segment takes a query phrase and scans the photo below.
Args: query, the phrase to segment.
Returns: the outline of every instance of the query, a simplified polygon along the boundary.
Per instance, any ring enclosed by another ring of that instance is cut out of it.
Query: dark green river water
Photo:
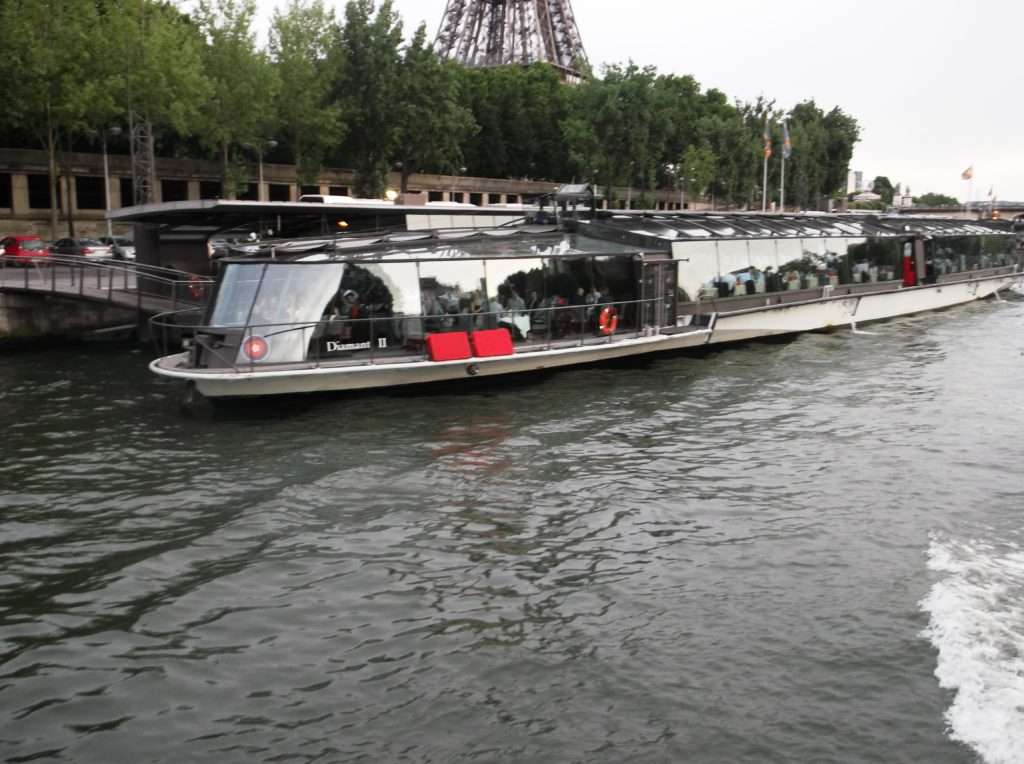
[[[149,376],[149,352],[88,346],[0,356],[0,760],[83,762],[1024,762],[1024,397],[1024,302],[985,303],[869,327],[873,335],[809,334],[789,342],[744,345],[699,357],[670,357],[633,368],[572,370],[516,386],[447,394],[323,398],[182,415],[178,388]]]

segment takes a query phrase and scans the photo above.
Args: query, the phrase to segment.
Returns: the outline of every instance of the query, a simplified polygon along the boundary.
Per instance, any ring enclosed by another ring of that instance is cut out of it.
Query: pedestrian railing
[[[172,269],[126,261],[121,261],[74,256],[51,256],[33,257],[2,255],[0,259],[0,287],[65,294],[99,299],[148,312],[184,307],[205,305],[212,295],[214,281],[209,278]]]

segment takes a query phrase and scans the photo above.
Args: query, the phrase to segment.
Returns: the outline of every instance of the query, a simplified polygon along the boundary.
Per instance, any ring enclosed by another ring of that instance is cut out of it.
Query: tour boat
[[[152,320],[157,336],[185,338],[186,349],[151,362],[156,375],[189,382],[201,395],[215,399],[393,387],[512,375],[779,335],[843,327],[952,306],[992,296],[1021,282],[1024,259],[1016,248],[1012,227],[1008,223],[857,215],[638,214],[598,212],[588,217],[483,229],[420,231],[261,243],[252,255],[222,261],[211,304],[200,313],[163,315]]]

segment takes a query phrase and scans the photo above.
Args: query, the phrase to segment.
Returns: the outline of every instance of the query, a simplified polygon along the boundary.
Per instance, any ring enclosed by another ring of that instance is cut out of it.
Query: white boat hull
[[[613,342],[523,353],[502,357],[437,363],[426,361],[276,370],[203,370],[186,368],[187,353],[154,360],[150,367],[157,375],[194,382],[197,391],[208,398],[240,398],[331,391],[360,390],[484,378],[546,370],[668,351],[847,326],[949,307],[989,297],[1020,282],[1021,274],[1011,274],[979,280],[825,299],[719,315],[712,327],[682,333],[620,340]]]

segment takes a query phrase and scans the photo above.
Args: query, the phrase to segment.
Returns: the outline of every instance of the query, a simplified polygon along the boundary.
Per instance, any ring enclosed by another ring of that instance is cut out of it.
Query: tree
[[[715,176],[717,164],[717,158],[708,144],[688,146],[683,155],[680,169],[683,183],[687,184],[692,197],[702,197]]]
[[[211,84],[204,73],[201,58],[202,40],[195,26],[172,6],[155,0],[105,0],[103,24],[96,38],[102,41],[105,51],[98,61],[114,63],[114,72],[112,92],[117,110],[91,126],[102,129],[115,117],[127,116],[129,123],[139,122],[147,127],[148,144],[141,148],[149,155],[150,188],[156,185],[154,132],[162,129],[180,136],[188,136],[200,129],[200,107],[211,95]]]
[[[212,92],[202,107],[204,142],[221,154],[224,192],[228,199],[235,197],[239,180],[231,165],[234,151],[244,144],[253,145],[260,153],[272,133],[274,125],[273,105],[278,85],[276,73],[265,53],[257,49],[252,23],[255,12],[255,0],[200,0],[197,23],[206,43],[202,56],[205,72],[211,84]]]
[[[58,160],[61,141],[88,124],[90,111],[97,107],[107,108],[109,101],[104,79],[95,75],[90,62],[101,55],[94,31],[99,25],[97,6],[88,0],[7,0],[0,8],[0,27],[5,30],[6,48],[0,68],[0,79],[7,89],[1,118],[16,126],[29,126],[36,138],[47,152],[50,200],[50,235],[56,238],[58,222]],[[65,202],[70,210],[72,202],[65,191]]]
[[[356,174],[355,185],[357,195],[371,198],[380,197],[386,189],[390,158],[393,154],[398,132],[395,116],[399,87],[400,48],[402,40],[402,25],[389,0],[385,0],[377,10],[373,0],[351,0],[346,7],[344,27],[341,32],[339,60],[335,63],[337,76],[334,99],[349,116],[350,128],[342,153],[353,163]]]
[[[953,206],[960,206],[960,202],[954,197],[938,193],[927,193],[914,197],[913,201],[915,206],[924,207]]]
[[[895,193],[895,188],[887,176],[877,176],[872,183],[872,191],[882,197],[882,201],[886,207],[892,204]]]
[[[412,173],[429,169],[438,170],[459,167],[463,161],[461,145],[466,136],[478,129],[470,112],[460,104],[457,75],[452,64],[440,60],[426,41],[427,33],[425,25],[421,25],[404,53],[399,70],[398,97],[396,108],[396,135],[391,157],[396,166],[400,166],[402,194],[408,192],[408,179]]]
[[[337,24],[332,11],[325,9],[322,0],[292,0],[285,11],[275,10],[270,31],[270,51],[280,85],[275,106],[277,119],[293,153],[300,184],[315,181],[321,168],[326,151],[340,143],[345,131],[340,104],[330,101],[332,80],[328,62],[331,47],[338,35]]]

